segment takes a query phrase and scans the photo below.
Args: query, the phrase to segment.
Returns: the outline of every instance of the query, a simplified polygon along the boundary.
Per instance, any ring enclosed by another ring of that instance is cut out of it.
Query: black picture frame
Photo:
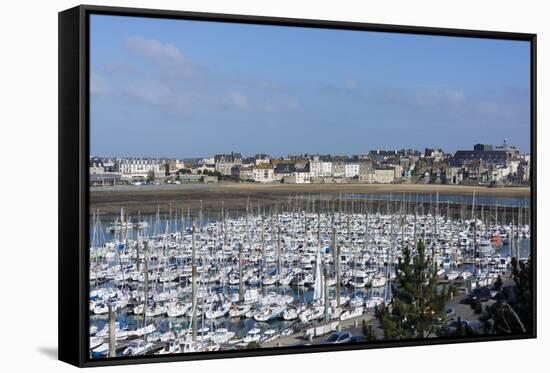
[[[59,13],[59,166],[59,205],[58,288],[59,360],[81,367],[226,358],[380,348],[536,338],[536,274],[537,262],[536,185],[537,181],[536,162],[537,83],[536,78],[536,34],[377,24],[320,20],[284,18],[145,9],[81,5]],[[254,24],[349,30],[376,31],[395,33],[485,38],[529,41],[531,46],[531,202],[531,246],[534,290],[533,309],[533,330],[531,334],[428,339],[418,340],[380,341],[368,343],[324,346],[305,346],[181,354],[165,356],[150,356],[126,358],[92,359],[88,358],[88,297],[89,187],[88,172],[89,142],[89,87],[90,83],[89,48],[89,17],[94,14],[145,17]]]

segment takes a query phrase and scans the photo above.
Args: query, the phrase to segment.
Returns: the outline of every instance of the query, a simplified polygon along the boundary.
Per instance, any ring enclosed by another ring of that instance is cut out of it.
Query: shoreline
[[[418,184],[263,184],[241,183],[221,183],[217,184],[146,185],[138,186],[93,187],[90,191],[90,210],[99,210],[100,214],[115,215],[119,213],[121,207],[125,208],[128,213],[134,214],[139,211],[144,214],[155,213],[158,207],[162,213],[167,212],[171,209],[186,209],[195,210],[200,208],[202,202],[204,211],[219,211],[223,200],[226,209],[241,209],[245,206],[247,200],[266,205],[272,204],[287,200],[289,196],[300,194],[333,194],[337,197],[340,193],[379,194],[391,194],[448,195],[471,196],[475,192],[476,196],[485,197],[512,198],[528,198],[531,194],[530,187],[493,187],[450,185]]]

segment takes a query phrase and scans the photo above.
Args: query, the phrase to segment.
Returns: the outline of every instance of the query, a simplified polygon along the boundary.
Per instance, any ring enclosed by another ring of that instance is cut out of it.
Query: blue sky
[[[504,138],[525,152],[529,151],[530,106],[529,42],[253,25],[129,17],[92,15],[90,28],[91,88],[91,153],[96,155],[191,157],[207,156],[216,153],[238,151],[248,154],[267,153],[279,156],[294,153],[360,154],[376,148],[410,148],[441,147],[448,151],[471,148],[475,142],[501,144]]]

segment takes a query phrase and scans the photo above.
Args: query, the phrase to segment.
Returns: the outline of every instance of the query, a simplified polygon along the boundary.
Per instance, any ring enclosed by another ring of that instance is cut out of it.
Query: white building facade
[[[314,156],[312,161],[309,163],[310,175],[312,177],[328,177],[332,176],[332,163],[331,161],[320,159],[322,158],[318,156]]]
[[[352,178],[358,176],[359,176],[360,171],[360,167],[359,163],[346,163],[345,166],[345,177],[348,178]]]
[[[144,178],[151,176],[156,177],[160,177],[164,175],[163,170],[161,166],[161,162],[155,159],[135,159],[120,159],[118,165],[119,171],[123,179]]]
[[[395,169],[393,168],[388,167],[386,168],[375,168],[374,173],[374,182],[379,183],[391,183],[394,181],[395,177]]]
[[[311,183],[311,181],[310,172],[303,170],[297,170],[291,175],[294,179],[293,181],[297,184],[307,184]]]
[[[258,166],[253,168],[253,177],[255,182],[267,183],[275,181],[274,172],[273,168],[271,167],[267,167],[264,165],[260,166]]]

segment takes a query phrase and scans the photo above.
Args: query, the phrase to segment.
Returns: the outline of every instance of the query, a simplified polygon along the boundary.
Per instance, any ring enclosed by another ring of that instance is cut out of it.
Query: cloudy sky
[[[93,155],[196,157],[237,150],[246,154],[267,153],[278,155],[301,153],[360,154],[376,148],[407,148],[442,147],[446,150],[468,149],[478,142],[500,144],[505,138],[525,152],[529,151],[530,98],[529,42],[282,27],[129,17],[93,15],[91,19],[91,150]]]

